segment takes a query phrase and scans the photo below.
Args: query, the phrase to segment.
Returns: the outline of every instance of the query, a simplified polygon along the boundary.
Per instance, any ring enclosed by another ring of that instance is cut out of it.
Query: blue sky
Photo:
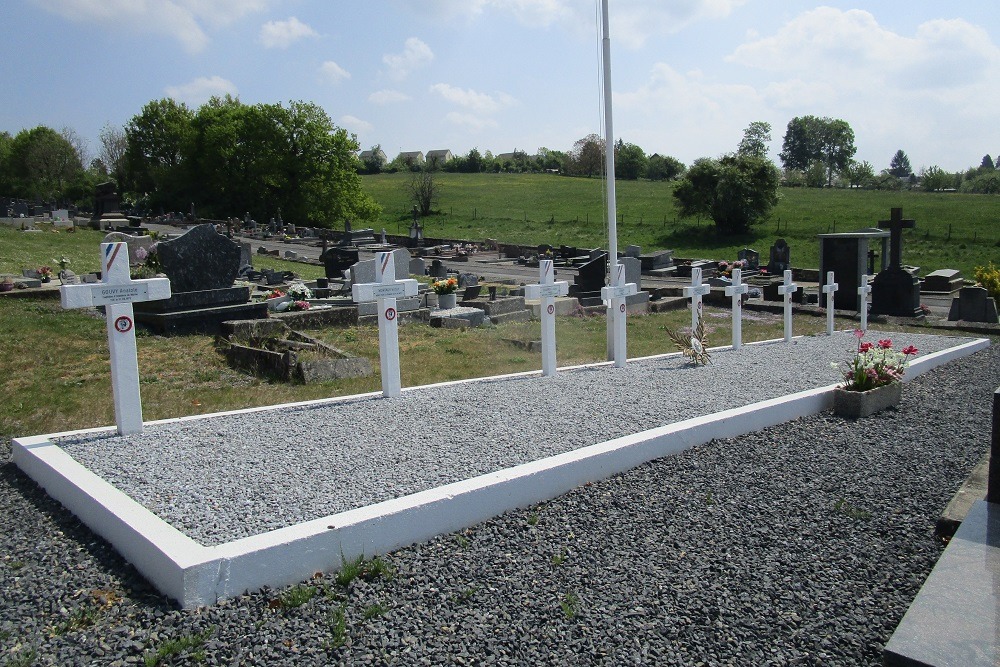
[[[363,149],[379,143],[391,158],[401,150],[449,149],[460,155],[475,147],[497,153],[540,148],[569,150],[577,139],[600,130],[598,3],[594,0],[6,0],[0,54],[0,129],[13,133],[40,124],[73,128],[97,155],[99,130],[106,124],[122,126],[149,101],[169,96],[196,107],[215,94],[236,94],[245,104],[309,100],[321,105],[337,124],[356,134]],[[859,158],[882,170],[898,148],[907,152],[914,170],[933,165],[952,171],[979,164],[983,154],[1000,154],[1000,14],[993,0],[955,3],[885,0],[875,3],[754,0],[610,0],[615,135],[650,152],[672,155],[685,162],[734,150],[749,122],[763,120],[772,123],[772,157],[776,158],[789,119],[806,114],[843,118],[854,128]]]

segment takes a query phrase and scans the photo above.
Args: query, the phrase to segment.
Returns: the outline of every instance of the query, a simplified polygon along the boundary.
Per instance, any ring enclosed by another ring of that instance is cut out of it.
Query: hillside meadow
[[[669,248],[679,257],[735,260],[737,251],[746,246],[756,249],[765,260],[771,243],[782,236],[791,246],[793,266],[818,268],[819,244],[816,234],[876,226],[879,220],[887,220],[892,207],[902,207],[904,217],[915,220],[917,227],[904,233],[904,263],[921,267],[922,274],[941,268],[958,268],[969,278],[975,266],[995,261],[1000,251],[1000,196],[905,191],[897,192],[831,189],[781,188],[781,199],[770,220],[746,236],[717,238],[711,220],[679,219],[673,201],[673,183],[642,181],[617,181],[618,247],[635,243],[645,250]],[[605,188],[601,179],[570,178],[552,174],[454,174],[436,173],[439,195],[433,207],[436,212],[422,221],[428,238],[455,238],[476,241],[492,238],[513,243],[607,247]],[[412,202],[408,193],[409,173],[362,176],[362,185],[385,209],[374,227],[405,235],[411,219]]]

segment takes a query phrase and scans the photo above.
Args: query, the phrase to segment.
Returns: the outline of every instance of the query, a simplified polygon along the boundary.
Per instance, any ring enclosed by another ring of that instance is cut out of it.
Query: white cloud
[[[373,130],[374,126],[368,122],[351,115],[345,115],[340,118],[340,125],[356,134],[364,132],[369,132]]]
[[[370,94],[368,100],[374,104],[383,105],[404,102],[413,99],[408,95],[399,91],[388,89],[383,89]]]
[[[472,114],[456,112],[449,112],[445,117],[449,123],[470,129],[474,131],[481,131],[488,128],[494,128],[498,126],[497,122],[490,118],[486,118]]]
[[[121,0],[32,0],[37,4],[52,13],[72,21],[83,23],[93,23],[120,31],[166,35],[179,41],[186,51],[196,53],[204,49],[209,40],[202,24],[224,26],[250,14],[265,10],[272,0],[161,0],[155,1]]]
[[[320,68],[321,75],[327,82],[336,84],[345,79],[349,79],[352,75],[333,61],[325,61]]]
[[[304,38],[317,36],[316,31],[308,25],[303,23],[293,16],[283,21],[269,21],[260,28],[259,39],[265,48],[278,48],[285,49],[295,42]]]
[[[411,72],[432,62],[434,58],[434,54],[428,45],[416,37],[406,39],[403,52],[396,54],[384,54],[383,61],[388,68],[390,77],[397,80],[401,80],[407,77]]]
[[[164,90],[167,96],[177,101],[186,103],[190,106],[199,106],[214,96],[221,97],[228,94],[234,97],[238,95],[238,90],[235,84],[228,80],[216,75],[211,77],[200,77],[190,82],[176,86],[169,86]]]
[[[482,113],[494,113],[502,109],[513,105],[515,101],[511,96],[504,93],[499,93],[495,96],[477,92],[471,89],[466,90],[443,83],[431,85],[430,90],[439,94],[446,100],[463,107]]]

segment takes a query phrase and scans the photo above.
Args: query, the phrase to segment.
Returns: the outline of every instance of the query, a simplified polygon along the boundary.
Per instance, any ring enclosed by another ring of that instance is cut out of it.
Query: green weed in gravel
[[[214,626],[202,632],[164,641],[155,651],[145,653],[144,658],[145,667],[156,667],[168,659],[172,660],[186,653],[189,658],[196,662],[203,662],[205,658],[203,647],[208,638],[215,632]]]
[[[314,586],[302,584],[298,584],[289,588],[280,596],[279,600],[282,607],[286,609],[297,608],[308,602],[315,597],[318,589]]]
[[[573,619],[579,614],[580,610],[581,601],[578,595],[572,591],[567,591],[560,601],[560,607],[564,615],[568,619]]]
[[[380,603],[375,603],[365,608],[363,612],[363,618],[365,621],[380,617],[384,615],[389,611],[389,607]]]

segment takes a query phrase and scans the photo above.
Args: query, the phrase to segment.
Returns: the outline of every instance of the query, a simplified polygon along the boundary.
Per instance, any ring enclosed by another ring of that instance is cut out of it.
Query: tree
[[[852,188],[865,188],[870,186],[875,177],[873,165],[867,161],[857,162],[852,160],[847,169],[844,170],[843,174]]]
[[[750,157],[767,158],[768,143],[772,140],[770,123],[762,121],[753,121],[744,131],[744,135],[737,150],[737,154],[746,157]]]
[[[658,154],[653,154],[648,158],[647,167],[647,177],[651,180],[672,180],[684,173],[686,166],[681,162],[675,158],[670,156],[661,156]]]
[[[908,157],[902,149],[898,149],[891,160],[888,173],[899,178],[908,178],[912,172],[911,164]]]
[[[721,235],[739,234],[747,232],[756,224],[767,218],[779,199],[780,172],[774,164],[764,158],[735,154],[724,156],[718,160],[706,158],[699,159],[689,168],[674,191],[680,214],[685,217],[707,215],[715,222],[717,232]]]
[[[626,144],[620,138],[615,147],[615,164],[616,178],[621,178],[627,180],[636,180],[645,174],[647,166],[648,160],[643,150],[637,145],[630,143]]]
[[[854,132],[845,120],[827,118],[819,118],[811,115],[792,119],[788,124],[783,143],[783,149],[779,156],[785,168],[806,171],[816,159],[825,164],[827,185],[832,185],[834,174],[847,168],[856,151],[854,144]]]
[[[147,103],[125,126],[126,144],[126,183],[120,187],[140,197],[148,195],[148,206],[185,210],[190,199],[185,176],[181,167],[192,131],[193,112],[185,105],[168,98]]]
[[[11,160],[11,154],[13,139],[9,132],[4,131],[0,133],[0,192],[6,195],[13,194],[14,190],[14,184]],[[6,214],[6,210],[2,213]]]
[[[414,173],[411,178],[407,187],[410,198],[416,205],[421,215],[426,216],[430,214],[433,203],[437,200],[439,196],[440,188],[434,177],[433,172],[425,171],[420,173]]]
[[[465,159],[466,172],[471,173],[480,173],[484,167],[484,163],[482,155],[476,146],[470,150]]]
[[[996,168],[995,164],[993,160],[989,154],[983,156],[981,163],[980,169],[986,171],[991,171]]]
[[[78,150],[67,137],[67,132],[59,133],[47,126],[39,126],[30,130],[21,130],[10,143],[8,169],[15,196],[45,200],[59,200],[65,198],[68,186],[83,175],[84,169]]]
[[[590,177],[602,173],[604,162],[604,140],[596,134],[591,134],[575,142],[570,154],[573,173]]]
[[[101,146],[98,157],[112,179],[120,186],[124,184],[126,172],[126,163],[127,141],[124,130],[114,125],[106,124],[99,133],[99,139]]]
[[[363,169],[365,174],[378,174],[381,172],[385,162],[384,154],[381,148],[380,144],[374,144],[371,148],[368,154],[363,161]]]
[[[922,170],[920,177],[922,188],[928,192],[933,192],[946,189],[952,187],[954,180],[954,175],[947,172],[935,165]]]

